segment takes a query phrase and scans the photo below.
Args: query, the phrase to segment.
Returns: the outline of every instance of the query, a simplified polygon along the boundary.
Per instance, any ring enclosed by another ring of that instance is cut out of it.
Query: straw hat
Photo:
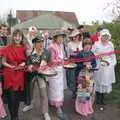
[[[80,34],[80,33],[78,29],[74,29],[76,30],[73,30],[69,37],[74,37]]]
[[[64,32],[61,30],[57,30],[53,33],[52,37],[53,35],[53,39],[59,36],[61,36],[65,37],[66,36],[65,32]]]
[[[40,34],[36,36],[32,41],[33,45],[35,43],[43,42],[44,40],[43,36],[41,35],[43,34]]]

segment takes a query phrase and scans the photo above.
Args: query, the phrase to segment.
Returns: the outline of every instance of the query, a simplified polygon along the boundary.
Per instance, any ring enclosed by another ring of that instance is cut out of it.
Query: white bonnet
[[[110,31],[108,29],[104,29],[100,31],[100,36],[109,35],[107,36],[111,37]]]

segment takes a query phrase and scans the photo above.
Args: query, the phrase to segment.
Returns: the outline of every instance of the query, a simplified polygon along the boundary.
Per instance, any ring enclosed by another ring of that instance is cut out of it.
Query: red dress
[[[3,71],[4,83],[4,89],[11,89],[17,91],[22,91],[24,88],[24,71],[20,70],[22,71],[18,70],[20,71],[16,71],[7,67],[4,67]],[[11,65],[17,66],[23,62],[25,62],[26,58],[25,51],[25,47],[21,45],[22,46],[16,46],[8,45],[8,46],[4,48],[3,52],[3,56],[6,58],[6,62]]]
[[[99,41],[98,36],[97,34],[93,34],[92,36],[91,34],[91,39],[94,44],[96,41]]]

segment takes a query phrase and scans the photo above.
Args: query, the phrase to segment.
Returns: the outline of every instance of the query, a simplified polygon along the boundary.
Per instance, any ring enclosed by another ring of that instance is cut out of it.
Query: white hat
[[[100,31],[100,36],[109,35],[107,36],[111,37],[111,35],[108,29],[104,29]]]
[[[31,26],[30,28],[29,26],[29,32],[33,32],[38,30],[37,29],[35,26]]]
[[[74,37],[80,34],[80,33],[78,29],[75,29],[75,31],[74,29],[69,37]]]

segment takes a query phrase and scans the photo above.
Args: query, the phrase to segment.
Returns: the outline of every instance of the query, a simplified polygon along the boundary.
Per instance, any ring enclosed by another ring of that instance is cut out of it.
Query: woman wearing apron
[[[116,58],[115,54],[110,54],[102,56],[101,55],[100,59],[97,60],[97,63],[99,70],[95,72],[95,83],[96,97],[96,101],[99,106],[100,104],[100,110],[103,110],[104,106],[103,107],[104,103],[104,97],[105,93],[110,93],[112,90],[112,83],[115,83],[115,76],[114,67],[116,64]],[[103,54],[107,53],[112,52],[114,51],[114,47],[112,42],[108,40],[111,38],[111,35],[107,29],[103,29],[100,33],[100,41],[96,42],[93,46],[92,50],[96,55]]]
[[[56,31],[53,37],[54,40],[52,44],[50,45],[49,50],[51,54],[51,59],[52,67],[57,71],[57,75],[53,77],[49,77],[48,79],[49,83],[49,88],[48,92],[49,100],[50,104],[55,107],[57,111],[58,117],[63,118],[63,113],[62,109],[64,98],[64,71],[63,67],[64,53],[63,40],[65,35],[64,33],[60,31]]]

